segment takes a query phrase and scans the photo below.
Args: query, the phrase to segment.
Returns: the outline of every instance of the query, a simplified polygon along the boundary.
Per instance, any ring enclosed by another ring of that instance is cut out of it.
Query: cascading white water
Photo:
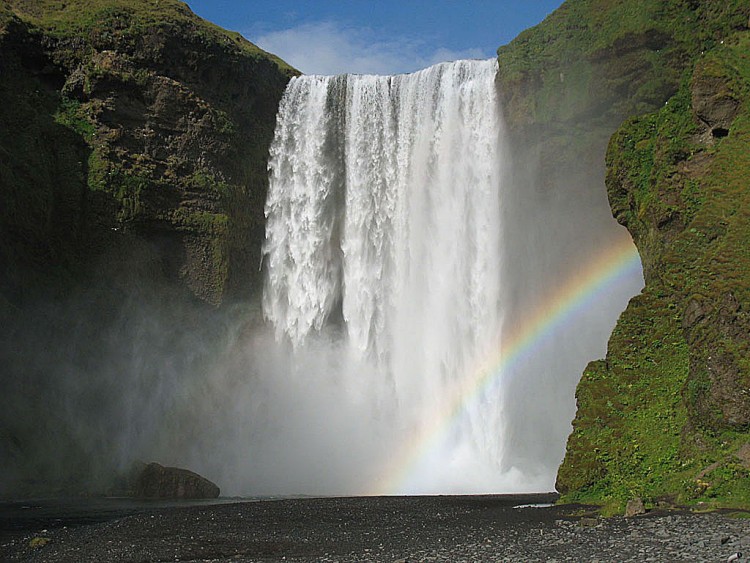
[[[297,351],[322,337],[339,342],[341,382],[376,410],[363,429],[362,440],[388,441],[393,456],[411,440],[435,439],[432,427],[446,425],[458,391],[499,348],[501,323],[501,277],[502,127],[495,85],[496,60],[444,63],[407,76],[304,76],[291,80],[281,103],[271,154],[265,253],[267,274],[263,305],[266,317],[276,326],[277,338],[288,338]],[[421,475],[417,490],[471,490],[488,485],[474,483],[466,471],[480,472],[497,486],[503,475],[502,397],[496,385],[486,390],[440,438],[434,476]]]

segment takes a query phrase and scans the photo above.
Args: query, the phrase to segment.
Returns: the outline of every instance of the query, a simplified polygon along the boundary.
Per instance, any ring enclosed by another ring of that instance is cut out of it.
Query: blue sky
[[[365,73],[388,74],[414,71],[438,62],[463,58],[489,58],[494,56],[497,47],[510,41],[521,31],[538,23],[561,4],[563,0],[375,0],[186,0],[195,13],[225,28],[240,32],[249,40],[280,57],[307,74]]]

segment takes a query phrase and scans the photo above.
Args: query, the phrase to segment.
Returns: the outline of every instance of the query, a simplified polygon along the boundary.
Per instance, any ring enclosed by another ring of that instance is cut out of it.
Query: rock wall
[[[500,93],[502,97],[508,124],[523,152],[530,149],[538,151],[543,170],[542,182],[548,182],[566,168],[580,166],[580,158],[585,158],[585,166],[603,170],[603,157],[609,137],[625,118],[655,110],[677,91],[684,72],[696,55],[747,22],[748,7],[740,0],[718,3],[705,0],[629,0],[623,3],[594,0],[568,0],[541,24],[523,32],[511,43],[498,49]]]
[[[268,148],[273,134],[277,106],[288,80],[297,72],[238,36],[200,19],[178,0],[0,0],[0,341],[0,458],[3,462],[0,495],[74,494],[108,490],[117,471],[126,471],[141,448],[161,460],[173,436],[190,439],[174,420],[181,390],[207,380],[212,364],[251,315],[233,305],[251,302],[260,285],[260,247],[263,240]]]
[[[605,189],[605,154],[608,140],[625,118],[660,108],[678,89],[683,73],[700,51],[737,27],[747,24],[746,6],[739,0],[727,3],[642,0],[615,2],[569,0],[539,25],[520,34],[513,42],[498,49],[498,86],[510,135],[516,199],[512,206],[523,211],[517,216],[539,218],[532,227],[540,232],[512,244],[507,253],[524,285],[537,285],[532,293],[519,288],[516,294],[545,295],[555,291],[558,278],[575,275],[586,263],[586,257],[600,254],[602,244],[627,234],[613,232]],[[532,247],[532,240],[563,241],[565,228],[571,231],[570,237],[578,237],[573,248],[546,257],[541,276],[536,264],[526,258],[541,251]],[[518,299],[507,315],[520,318],[537,303]],[[529,227],[514,223],[515,217],[507,217],[509,231]],[[572,226],[565,217],[588,217]],[[552,207],[553,213],[545,216],[541,210]]]
[[[589,364],[577,390],[578,411],[556,485],[566,499],[600,502],[616,510],[632,497],[644,497],[650,502],[712,502],[723,505],[745,505],[750,502],[749,467],[741,454],[750,438],[750,368],[746,360],[750,347],[747,312],[750,302],[750,265],[746,251],[750,233],[747,192],[750,163],[748,156],[750,94],[748,6],[736,6],[735,12],[720,12],[717,21],[732,22],[695,52],[681,78],[680,88],[658,112],[630,119],[612,136],[607,155],[607,190],[614,217],[630,231],[642,257],[646,286],[642,294],[631,301],[610,338],[606,359]]]
[[[621,508],[628,499],[639,495],[652,502],[661,495],[690,499],[712,497],[725,502],[747,494],[743,482],[746,470],[735,454],[747,440],[747,358],[746,289],[750,284],[745,266],[742,218],[746,208],[742,186],[746,172],[743,158],[745,93],[743,48],[750,10],[746,2],[628,0],[624,2],[569,0],[539,25],[498,50],[500,90],[515,149],[514,160],[539,174],[522,174],[531,204],[554,197],[584,205],[604,189],[605,177],[612,215],[630,231],[642,259],[647,286],[623,313],[609,341],[607,357],[588,365],[576,393],[578,410],[556,485],[567,500],[594,501]]]
[[[184,3],[176,1],[39,2],[4,0],[0,45],[3,69],[0,85],[0,120],[2,156],[0,183],[5,204],[0,212],[0,255],[7,266],[0,275],[0,294],[5,305],[22,306],[25,297],[47,285],[60,289],[59,278],[90,284],[92,263],[121,262],[124,253],[148,256],[150,275],[184,289],[202,301],[216,306],[231,297],[248,297],[258,277],[266,184],[266,154],[273,133],[277,104],[293,69],[234,34],[219,29],[193,15]]]

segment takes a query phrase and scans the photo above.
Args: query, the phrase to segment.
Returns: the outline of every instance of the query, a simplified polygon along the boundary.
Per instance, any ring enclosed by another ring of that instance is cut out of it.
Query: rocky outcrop
[[[5,267],[0,278],[0,293],[9,306],[21,306],[24,295],[43,285],[46,277],[66,278],[90,284],[90,264],[113,261],[139,247],[153,265],[150,274],[180,287],[206,303],[218,305],[230,297],[247,297],[257,285],[263,227],[267,151],[273,132],[277,104],[293,69],[243,39],[199,19],[180,1],[105,2],[94,5],[78,1],[63,3],[16,0],[4,2],[5,18],[0,46],[3,62],[0,112],[2,165],[0,173],[4,204],[0,219]],[[43,260],[39,248],[49,255]]]
[[[690,371],[688,402],[693,418],[698,426],[713,428],[727,427],[741,429],[750,428],[750,374],[743,366],[744,354],[748,348],[748,336],[750,332],[750,319],[746,311],[749,302],[740,303],[734,293],[730,291],[722,294],[691,299],[686,306],[683,318],[683,327],[688,345],[692,348]]]
[[[697,57],[678,91],[659,112],[629,120],[612,136],[607,157],[607,189],[616,220],[628,228],[641,254],[647,284],[642,295],[632,300],[610,338],[606,360],[589,365],[577,390],[578,409],[565,460],[558,474],[558,487],[568,498],[620,504],[635,494],[653,500],[665,495],[682,502],[700,500],[733,505],[750,503],[749,472],[737,456],[747,442],[750,425],[750,321],[750,257],[746,252],[750,238],[748,182],[750,175],[750,69],[745,58],[750,46],[750,32],[743,23]]]
[[[136,479],[134,494],[137,498],[159,499],[210,499],[217,498],[220,493],[219,487],[207,479],[189,470],[172,467],[166,467],[156,463],[149,463],[140,473]]]
[[[234,317],[238,302],[246,305],[260,289],[260,247],[263,238],[268,149],[273,134],[277,106],[288,79],[297,72],[239,36],[198,18],[179,0],[67,0],[0,0],[0,353],[0,459],[4,460],[0,494],[14,496],[102,492],[127,458],[116,450],[124,445],[113,437],[117,432],[138,440],[143,428],[169,416],[151,393],[171,394],[196,372],[205,378],[212,352],[222,349],[229,325],[250,317],[246,310]]]
[[[709,58],[700,61],[694,70],[691,83],[691,105],[696,116],[700,121],[710,132],[713,137],[723,137],[727,135],[731,124],[739,112],[741,105],[741,92],[735,91],[733,77],[727,75],[727,67]]]

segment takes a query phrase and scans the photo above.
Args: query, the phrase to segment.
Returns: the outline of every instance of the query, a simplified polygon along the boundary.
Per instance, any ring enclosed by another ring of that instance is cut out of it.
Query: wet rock
[[[741,105],[732,87],[730,76],[714,64],[707,62],[701,62],[696,66],[691,89],[692,104],[695,115],[710,129],[714,137],[722,137],[727,135],[731,124],[737,115]]]
[[[627,518],[633,517],[638,515],[645,514],[646,512],[644,504],[641,498],[635,498],[628,501],[626,507],[624,516]]]
[[[735,457],[739,459],[742,465],[746,468],[750,469],[750,441],[741,446],[739,450],[735,453]]]
[[[220,491],[219,487],[207,479],[189,470],[172,467],[165,467],[157,463],[149,463],[137,477],[135,487],[135,496],[140,498],[203,499],[218,498]]]

